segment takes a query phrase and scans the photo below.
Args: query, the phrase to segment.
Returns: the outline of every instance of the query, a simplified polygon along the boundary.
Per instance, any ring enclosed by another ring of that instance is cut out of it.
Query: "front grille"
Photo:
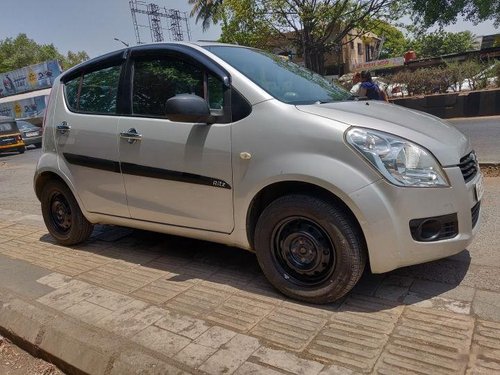
[[[458,233],[458,221],[450,221],[452,222],[447,222],[443,223],[443,224],[440,235],[437,239],[441,240],[442,239],[447,239],[455,237]]]
[[[473,179],[476,175],[478,171],[478,167],[477,160],[474,150],[472,152],[465,156],[460,159],[460,163],[459,166],[461,170],[463,176],[466,183]]]
[[[472,224],[472,228],[474,228],[479,218],[480,210],[480,202],[478,202],[472,207],[471,212]]]

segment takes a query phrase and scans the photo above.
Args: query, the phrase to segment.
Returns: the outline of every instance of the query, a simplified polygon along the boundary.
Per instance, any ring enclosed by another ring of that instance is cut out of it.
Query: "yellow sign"
[[[29,69],[28,77],[28,81],[31,86],[33,87],[37,85],[38,81],[36,73],[31,69]]]
[[[15,117],[18,118],[20,118],[22,114],[22,109],[21,105],[17,102],[15,102],[14,109],[15,113]]]

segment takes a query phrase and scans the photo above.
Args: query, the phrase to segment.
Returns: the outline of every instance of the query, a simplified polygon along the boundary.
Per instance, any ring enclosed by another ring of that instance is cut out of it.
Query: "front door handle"
[[[132,128],[131,128],[128,130],[120,133],[120,137],[127,140],[128,143],[131,144],[136,143],[134,142],[139,141],[142,139],[142,135],[138,133],[137,133],[136,129]]]
[[[66,134],[71,128],[71,126],[65,121],[62,122],[56,126],[57,132],[61,133],[62,134]]]

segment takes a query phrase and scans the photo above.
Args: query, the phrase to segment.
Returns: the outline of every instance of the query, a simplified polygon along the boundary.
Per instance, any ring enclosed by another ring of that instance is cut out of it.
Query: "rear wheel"
[[[366,261],[366,247],[364,238],[358,226],[344,210],[324,200],[299,194],[280,197],[265,208],[257,223],[255,234],[255,249],[259,263],[265,275],[274,286],[287,296],[312,303],[328,303],[339,299],[352,289],[363,273]]]
[[[93,231],[93,226],[83,215],[79,207],[77,202],[69,188],[63,182],[56,180],[51,180],[43,188],[41,195],[41,205],[44,221],[51,235],[60,243],[64,245],[72,245],[80,243],[88,239]]]

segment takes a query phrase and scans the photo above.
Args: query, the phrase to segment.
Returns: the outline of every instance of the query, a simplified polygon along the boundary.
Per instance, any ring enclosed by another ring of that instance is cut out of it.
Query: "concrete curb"
[[[59,313],[25,300],[4,290],[0,289],[0,334],[31,354],[54,364],[68,374],[104,374],[135,374],[139,373],[156,374],[180,374],[191,373],[185,366],[170,359],[160,358],[148,350],[121,337],[94,329]]]
[[[500,168],[500,162],[480,162],[479,164],[481,168]]]

